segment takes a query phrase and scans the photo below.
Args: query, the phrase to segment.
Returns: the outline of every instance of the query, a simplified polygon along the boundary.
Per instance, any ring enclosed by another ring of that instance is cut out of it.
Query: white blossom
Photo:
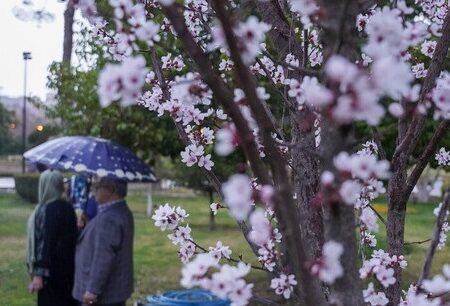
[[[283,295],[284,299],[289,299],[291,295],[294,290],[293,286],[297,285],[297,281],[295,280],[295,276],[292,274],[288,275],[281,273],[278,278],[273,278],[271,281],[271,288],[274,289],[276,294],[279,295]]]

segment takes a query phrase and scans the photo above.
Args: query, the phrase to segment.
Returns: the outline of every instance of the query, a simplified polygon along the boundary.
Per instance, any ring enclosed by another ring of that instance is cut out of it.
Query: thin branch
[[[239,108],[234,101],[232,92],[228,89],[226,85],[217,73],[213,70],[211,62],[201,47],[197,43],[192,36],[184,21],[182,13],[176,5],[163,6],[163,12],[170,21],[178,36],[187,52],[197,65],[203,79],[208,85],[231,118],[236,125],[239,134],[241,138],[241,145],[246,156],[249,161],[254,174],[262,184],[271,183],[268,172],[259,156],[258,149],[251,131],[246,120],[243,116]]]
[[[450,13],[447,13],[443,26],[441,38],[438,40],[426,78],[425,78],[418,104],[421,105],[425,103],[428,94],[432,89],[437,79],[440,74],[450,46]],[[403,154],[408,155],[413,151],[417,144],[419,138],[422,133],[424,124],[426,119],[426,115],[416,112],[404,138],[400,139],[400,143],[396,149],[392,161],[396,164]]]
[[[278,65],[285,67],[283,68],[288,68],[296,71],[302,73],[302,75],[321,77],[323,71],[319,70],[315,70],[306,68],[302,66],[295,66],[280,60],[274,59],[268,52],[263,50],[262,54],[268,58],[274,63]]]
[[[191,239],[187,239],[188,241],[192,243],[204,253],[208,253],[210,252]],[[245,261],[231,257],[230,258],[222,257],[223,258],[231,262],[239,263],[240,262],[244,262],[245,264]],[[251,268],[267,272],[269,271],[265,268],[260,266],[255,266],[251,264],[250,263]],[[248,262],[247,264],[249,264]]]
[[[450,186],[449,186],[444,196],[444,200],[443,201],[437,218],[435,227],[433,233],[432,240],[427,252],[426,258],[422,267],[420,276],[418,282],[419,286],[422,283],[424,279],[428,278],[436,248],[438,246],[443,225],[447,216],[447,212],[449,207],[450,197]]]
[[[374,213],[375,213],[382,223],[386,226],[386,221],[375,209],[370,203],[368,206]]]
[[[162,67],[158,57],[157,56],[155,48],[151,48],[150,50],[154,68],[156,75],[161,87],[164,99],[167,100],[170,98],[166,81],[162,72]],[[208,170],[203,167],[200,168],[216,191],[222,198],[224,197],[221,188],[221,183],[217,176],[212,170]],[[250,230],[246,224],[242,221],[236,221],[239,227],[243,233],[245,238],[256,256],[258,255],[258,247],[247,238]],[[188,137],[181,124],[173,120],[179,134],[183,142],[187,147],[191,142]]]
[[[422,173],[426,166],[430,161],[438,146],[443,137],[446,136],[450,125],[450,120],[446,120],[440,123],[438,128],[433,135],[427,146],[424,151],[420,157],[417,161],[413,170],[409,177],[407,179],[405,191],[405,197],[409,197],[414,187],[417,183]]]
[[[382,145],[381,141],[381,137],[378,129],[376,128],[378,127],[372,127],[371,131],[372,133],[373,138],[375,142],[378,147],[378,153],[379,157],[383,160],[387,160],[386,152],[385,151]]]
[[[408,245],[419,244],[423,244],[428,242],[432,240],[430,237],[429,239],[427,239],[420,241],[409,242],[405,242],[404,245]]]

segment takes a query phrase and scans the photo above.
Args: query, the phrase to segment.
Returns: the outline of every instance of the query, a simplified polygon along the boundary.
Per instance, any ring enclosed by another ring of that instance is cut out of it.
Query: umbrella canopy
[[[63,170],[72,170],[76,172],[96,175],[100,177],[111,176],[130,181],[138,181],[155,182],[156,178],[149,166],[128,149],[105,139],[86,136],[67,136],[50,140],[29,150],[24,153],[24,157],[31,162],[44,164],[52,168]]]

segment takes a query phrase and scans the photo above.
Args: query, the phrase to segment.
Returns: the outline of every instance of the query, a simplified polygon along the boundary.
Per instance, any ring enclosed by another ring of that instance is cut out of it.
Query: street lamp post
[[[22,125],[22,173],[25,173],[25,159],[23,156],[24,152],[25,154],[26,146],[26,102],[27,98],[26,93],[27,71],[27,60],[29,60],[33,57],[31,57],[31,52],[23,52],[24,66],[24,91],[23,104]]]

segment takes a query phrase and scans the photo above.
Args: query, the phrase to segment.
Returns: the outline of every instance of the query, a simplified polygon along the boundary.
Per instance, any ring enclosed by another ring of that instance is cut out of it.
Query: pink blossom
[[[364,301],[368,303],[373,306],[383,306],[388,304],[389,300],[388,300],[383,292],[377,292],[375,291],[373,283],[369,283],[368,288],[364,290],[363,291]]]
[[[191,234],[190,236],[191,230],[191,229],[188,224],[186,227],[182,227],[182,226],[177,227],[174,233],[173,234],[169,234],[168,237],[172,242],[174,245],[180,244],[186,241],[187,240],[191,239]]]
[[[433,55],[436,47],[437,42],[435,41],[425,41],[421,46],[421,50],[422,54],[423,54],[431,58],[432,58]]]
[[[226,156],[232,153],[236,148],[239,142],[237,131],[235,126],[232,122],[216,132],[216,139],[215,150],[217,154],[222,156]]]
[[[211,205],[210,203],[210,208],[214,215],[218,215],[217,214],[219,207],[221,207],[219,203],[212,203]]]
[[[217,267],[216,260],[212,258],[209,254],[205,253],[196,256],[194,260],[184,266],[181,271],[182,276],[181,283],[182,287],[191,288],[200,285],[202,279],[208,271],[209,267]]]
[[[251,182],[247,175],[240,174],[236,174],[231,176],[227,182],[223,183],[222,187],[222,191],[224,195],[224,200],[228,207],[230,212],[236,219],[241,220],[245,219],[248,215],[252,208],[252,197],[253,191],[251,187]]]
[[[450,151],[446,151],[445,148],[441,147],[439,151],[435,156],[435,158],[439,165],[445,166],[446,165],[450,166]]]
[[[366,207],[361,210],[360,221],[366,226],[369,231],[374,232],[378,232],[379,227],[377,221],[377,217],[375,213],[373,212],[371,208]]]
[[[324,171],[321,175],[321,183],[324,185],[330,185],[334,182],[335,178],[334,174],[332,172],[328,171]]]
[[[329,284],[334,284],[335,280],[343,276],[344,272],[343,268],[340,262],[340,258],[344,251],[342,244],[332,240],[330,240],[324,244],[322,253],[322,257],[316,262],[312,264],[311,268],[311,272],[313,275],[317,275],[319,279]]]
[[[221,241],[217,241],[216,246],[217,247],[209,247],[209,255],[217,261],[217,264],[222,257],[229,259],[232,252],[228,246],[224,246]]]
[[[424,289],[428,292],[434,295],[439,295],[450,291],[450,280],[448,280],[441,275],[436,275],[430,280],[424,280],[422,284],[423,289]]]
[[[390,105],[389,103],[388,109],[391,115],[397,118],[403,116],[404,112],[405,112],[403,108],[400,103],[391,103]]]
[[[249,234],[249,239],[254,243],[259,246],[266,244],[271,237],[272,231],[272,227],[269,221],[265,216],[264,210],[257,209],[250,215],[249,222],[252,228]]]
[[[283,295],[284,299],[289,299],[294,290],[293,286],[297,285],[297,280],[296,282],[295,277],[293,274],[287,275],[283,273],[281,274],[280,274],[278,278],[272,278],[270,287],[276,291],[274,292],[278,295]]]
[[[354,205],[360,194],[362,189],[362,185],[355,181],[351,180],[346,180],[341,186],[339,192],[340,195],[343,201],[348,205]]]
[[[443,72],[437,81],[436,87],[432,91],[431,98],[435,105],[437,109],[439,115],[444,118],[450,118],[450,73],[446,72]]]
[[[145,81],[145,77],[147,73],[145,66],[145,60],[143,56],[138,56],[136,57],[127,58],[120,64],[107,64],[101,73],[98,82],[98,93],[102,107],[107,107],[115,100],[120,100],[121,106],[126,106],[137,103],[137,99],[140,95],[140,92]]]
[[[167,229],[171,230],[176,228],[180,222],[183,222],[185,218],[189,216],[181,207],[174,208],[167,203],[163,206],[161,206],[157,209],[152,217],[153,220],[155,220],[155,226],[160,227],[163,232]]]

